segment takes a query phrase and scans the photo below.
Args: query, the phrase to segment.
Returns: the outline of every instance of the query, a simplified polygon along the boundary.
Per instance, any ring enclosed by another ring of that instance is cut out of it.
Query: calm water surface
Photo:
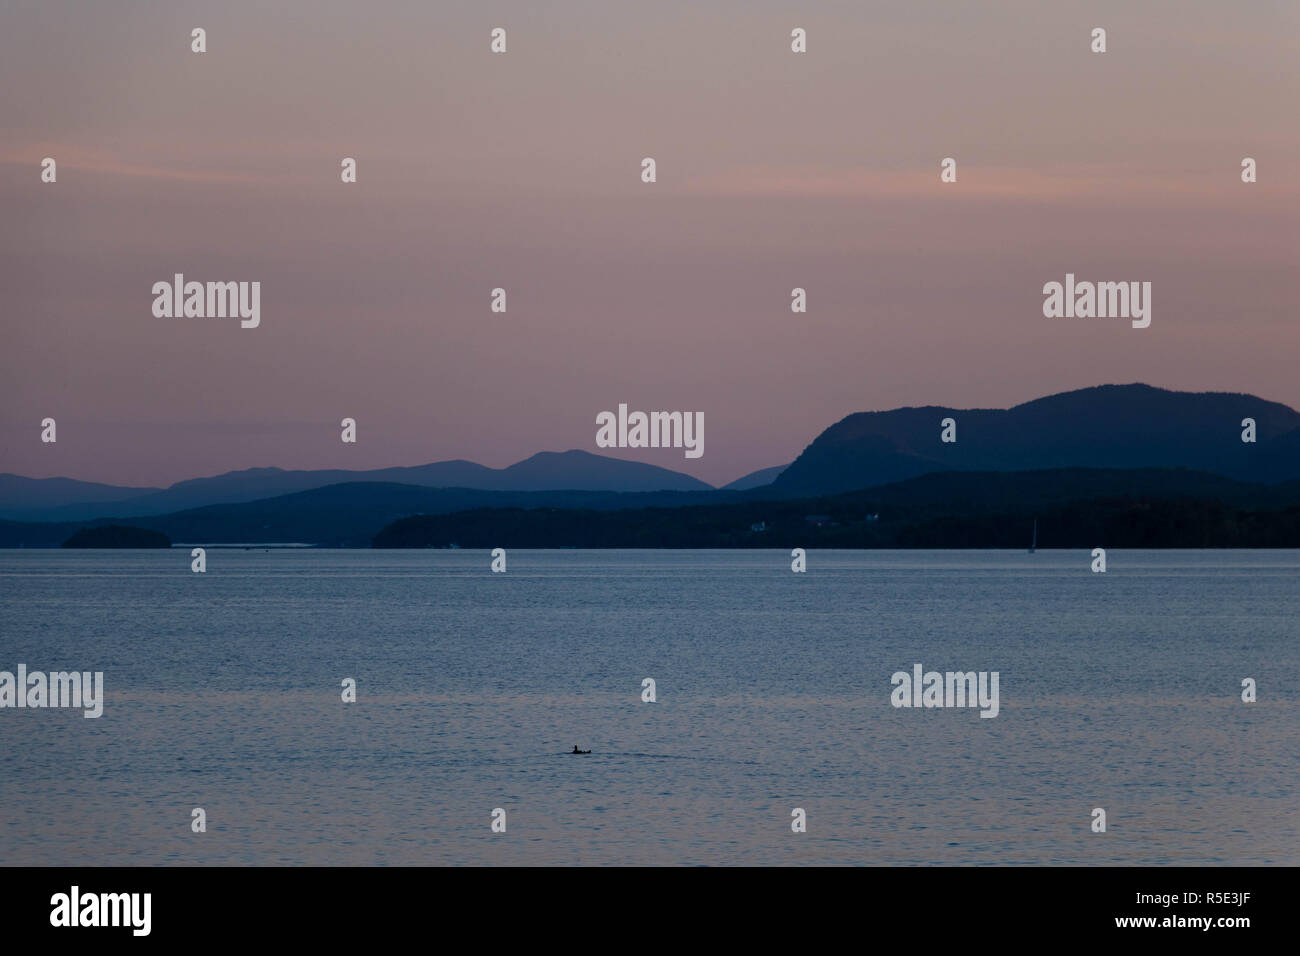
[[[1087,552],[810,552],[808,574],[792,574],[786,551],[510,551],[508,574],[492,574],[481,551],[208,551],[207,574],[190,573],[188,549],[160,552],[0,551],[0,669],[104,671],[105,715],[90,721],[74,710],[0,710],[0,862],[7,864],[461,864],[482,863],[1300,864],[1300,641],[1300,551],[1110,552],[1108,574],[1090,574]],[[893,709],[890,676],[919,662],[927,669],[1000,672],[1000,715],[982,720],[974,709]],[[1109,833],[1090,833],[1091,808],[1107,808]],[[1240,702],[1242,677],[1258,680],[1259,703]],[[808,833],[790,832],[791,807],[807,809]],[[190,832],[191,808],[206,808],[208,833]],[[356,678],[359,702],[342,704],[340,681]],[[509,832],[492,834],[490,812],[505,807]],[[658,702],[641,703],[642,678],[656,679]],[[565,756],[576,742],[592,756]]]

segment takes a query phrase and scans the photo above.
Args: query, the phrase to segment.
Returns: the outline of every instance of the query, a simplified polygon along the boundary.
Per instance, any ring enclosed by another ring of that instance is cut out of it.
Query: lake
[[[191,573],[189,551],[0,550],[0,670],[104,672],[104,715],[86,720],[79,709],[0,709],[0,863],[15,864],[1300,864],[1300,641],[1300,551],[1109,551],[1107,573],[1092,574],[1087,551],[809,551],[807,574],[792,574],[788,551],[510,551],[506,574],[490,573],[487,551],[209,550],[206,574]],[[924,670],[999,672],[999,713],[989,720],[972,707],[894,708],[891,674]],[[1258,682],[1258,702],[1241,701],[1243,678]],[[1106,809],[1107,832],[1091,832],[1093,808]],[[807,832],[791,832],[792,809],[806,810]],[[207,832],[190,831],[194,807],[205,809]],[[343,679],[356,680],[357,702],[341,701]],[[506,833],[491,830],[493,809],[506,810]],[[642,702],[643,679],[654,679],[656,702]]]

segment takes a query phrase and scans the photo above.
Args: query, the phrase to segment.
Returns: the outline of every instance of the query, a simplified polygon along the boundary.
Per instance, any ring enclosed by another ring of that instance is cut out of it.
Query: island
[[[150,548],[171,548],[171,540],[167,535],[160,532],[136,527],[120,525],[102,525],[82,528],[62,543],[62,548],[112,548],[127,549]]]

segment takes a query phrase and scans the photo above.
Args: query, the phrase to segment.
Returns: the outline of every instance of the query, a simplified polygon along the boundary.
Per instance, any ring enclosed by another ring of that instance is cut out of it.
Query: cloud
[[[52,156],[56,161],[61,175],[68,170],[92,174],[169,181],[212,183],[267,183],[290,180],[286,178],[277,179],[264,174],[226,169],[204,168],[155,161],[147,162],[133,161],[110,152],[63,144],[46,142],[11,148],[0,153],[0,164],[38,169],[43,158]],[[147,154],[151,151],[145,146],[140,151]]]

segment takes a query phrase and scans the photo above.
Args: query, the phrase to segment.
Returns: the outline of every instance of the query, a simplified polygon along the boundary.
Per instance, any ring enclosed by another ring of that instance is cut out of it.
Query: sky
[[[1300,408],[1300,327],[1294,300],[1300,249],[1299,5],[1292,2],[732,2],[233,2],[5,0],[0,22],[0,472],[153,486],[247,467],[374,468],[464,458],[499,468],[542,450],[584,449],[674,468],[715,484],[791,460],[826,427],[854,412],[908,405],[1003,407],[1073,388],[1138,381],[1188,391],[1244,391]],[[1152,325],[1134,330],[1126,320],[1045,318],[1042,286],[1069,273],[1081,280],[1152,282]],[[688,460],[681,449],[597,449],[595,418],[618,407],[704,413],[705,454]],[[180,272],[190,281],[260,281],[262,321],[154,317],[152,286]],[[357,159],[357,183],[340,182],[342,158]],[[808,312],[791,313],[792,288],[806,288]],[[357,443],[340,442],[342,418],[357,420]],[[1258,183],[1241,182],[1242,158],[1257,160]],[[490,52],[492,28],[506,29],[507,53]],[[940,182],[942,158],[957,160],[957,182]],[[793,28],[807,30],[807,53],[790,52]],[[207,30],[207,52],[191,53],[192,28]],[[656,159],[657,183],[641,182],[642,158]],[[57,182],[41,182],[42,158],[57,160]],[[1093,28],[1107,29],[1107,52],[1091,52]],[[57,442],[41,442],[41,420],[57,420]],[[489,310],[495,287],[507,290],[507,312]]]

